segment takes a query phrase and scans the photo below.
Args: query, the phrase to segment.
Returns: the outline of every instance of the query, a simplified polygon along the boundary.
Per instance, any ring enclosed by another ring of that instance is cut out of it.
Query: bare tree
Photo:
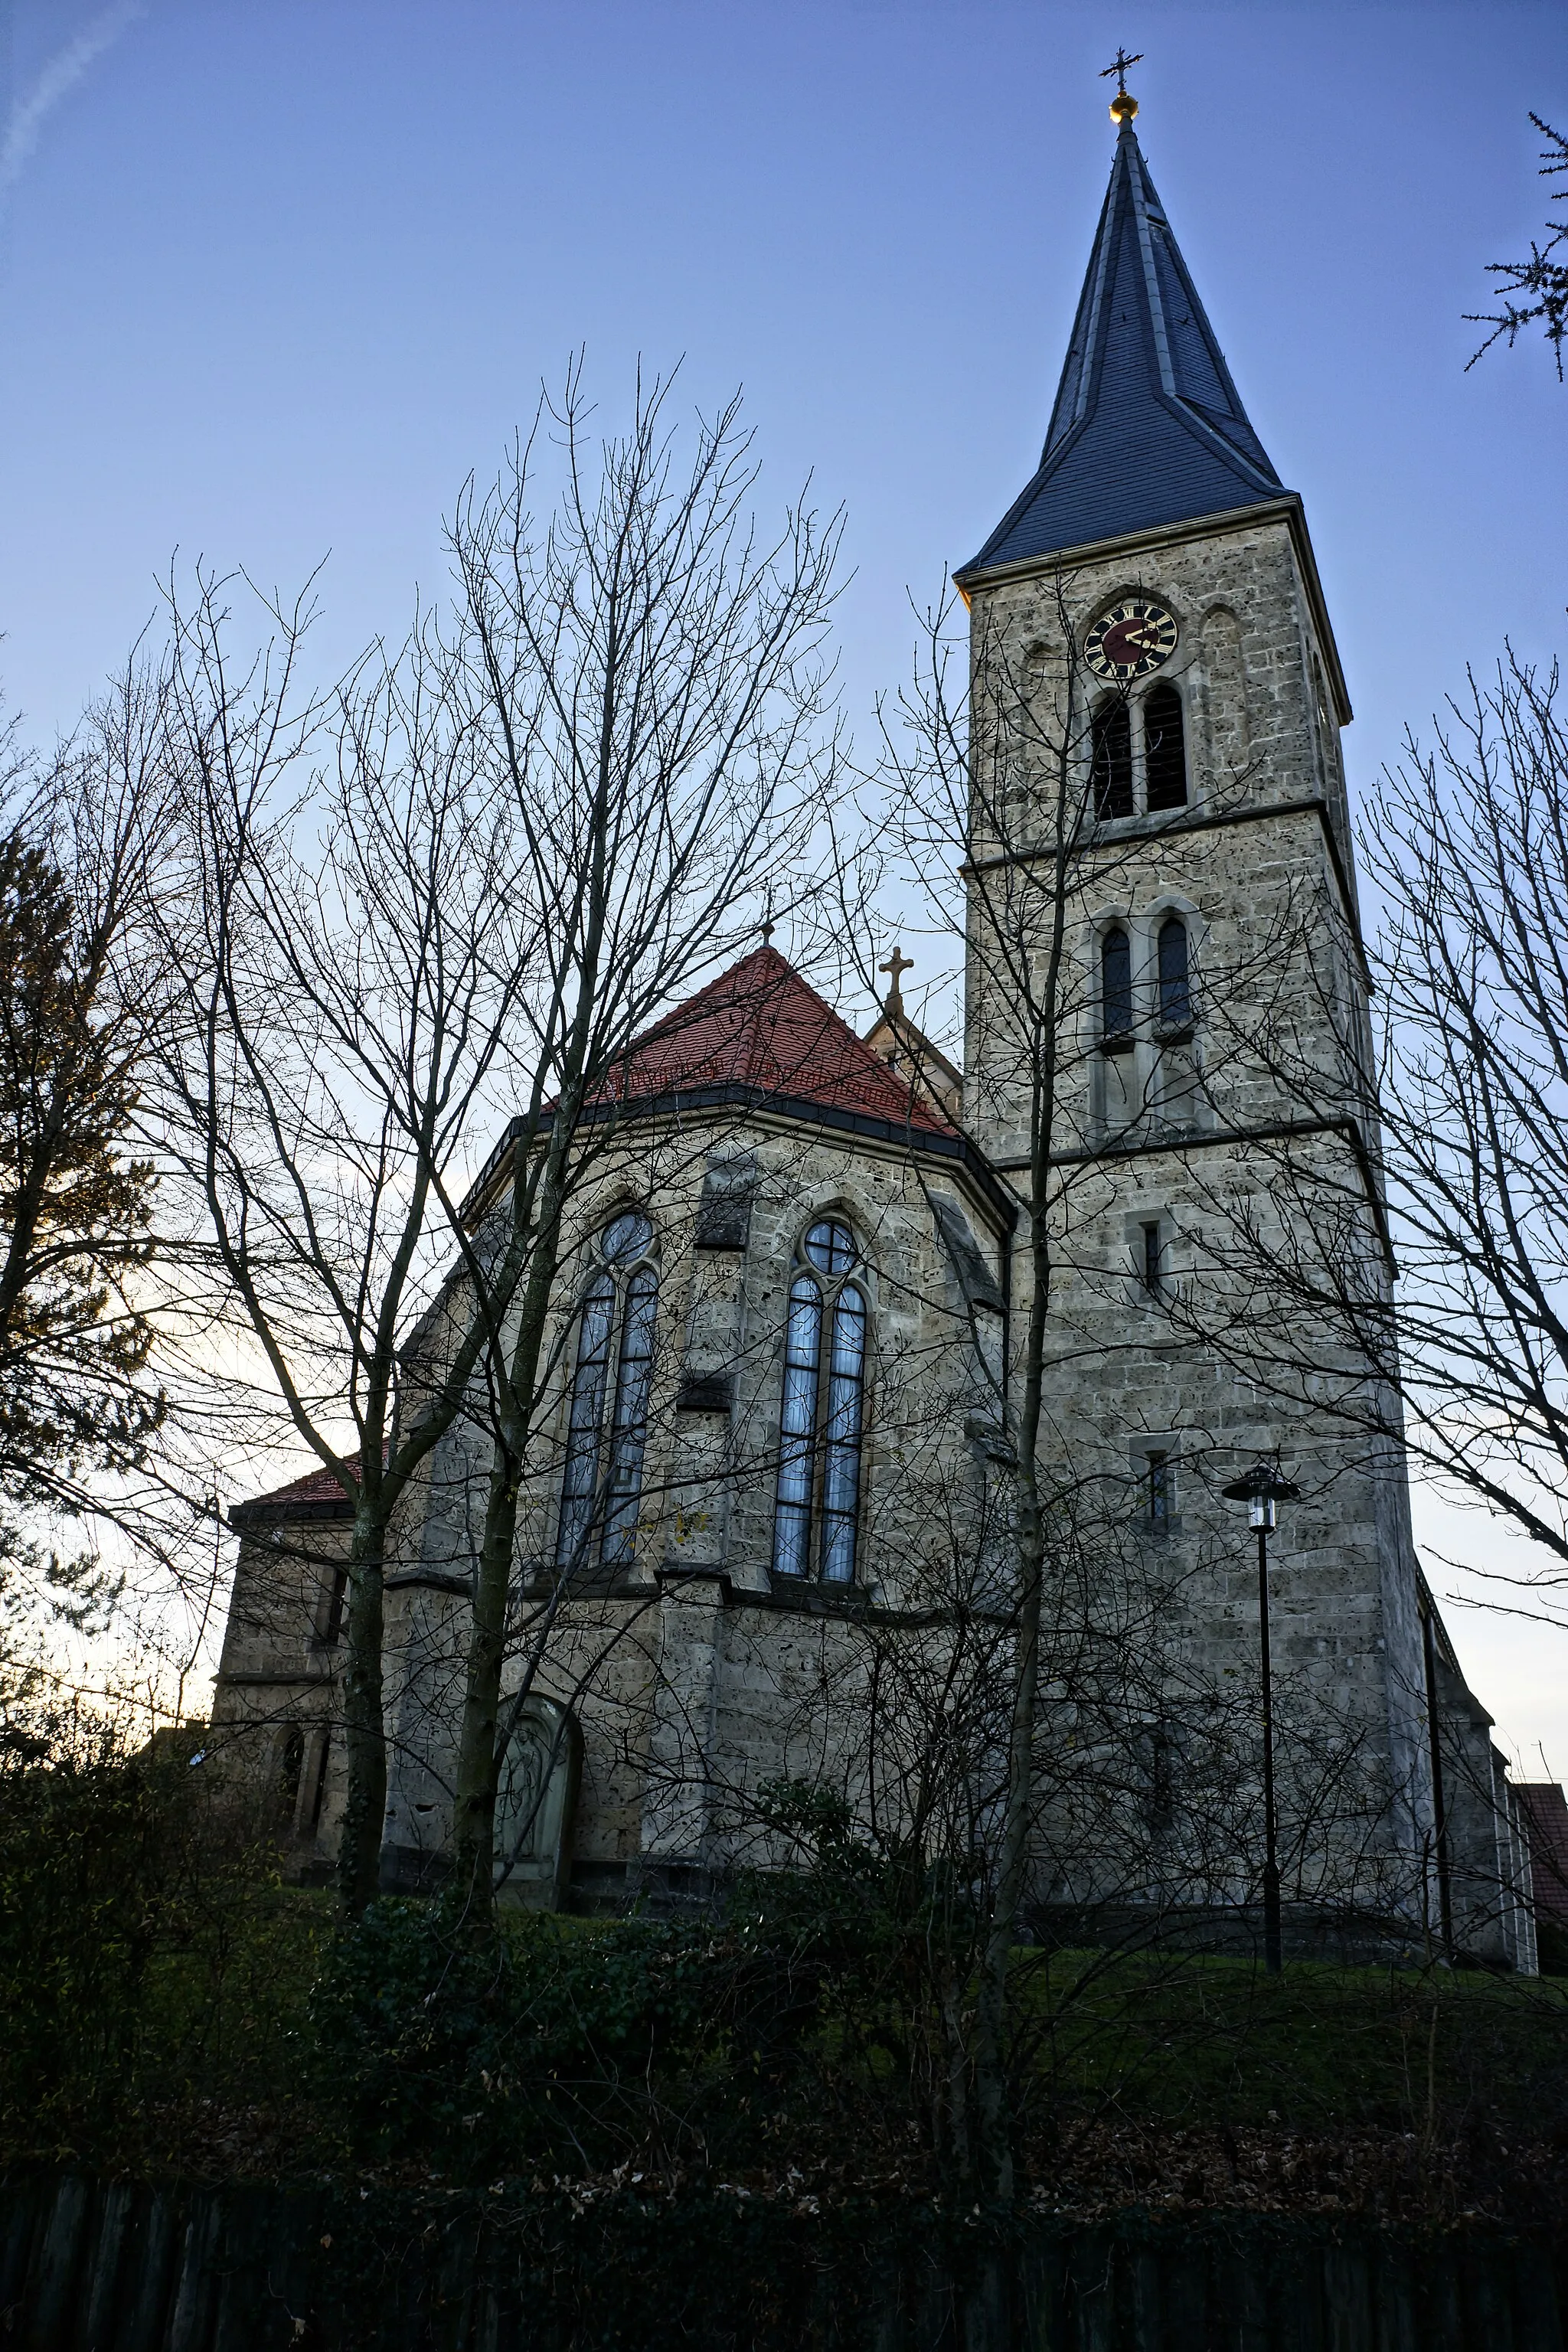
[[[184,804],[184,887],[166,912],[162,945],[181,987],[164,1030],[155,1133],[193,1213],[186,1245],[204,1253],[230,1314],[229,1354],[258,1397],[273,1386],[294,1430],[337,1481],[355,1512],[348,1568],[344,1712],[350,1791],[339,1866],[345,1903],[357,1909],[375,1892],[386,1780],[382,1715],[382,1593],[386,1528],[396,1501],[441,1427],[438,1411],[406,1433],[398,1421],[400,1353],[451,1240],[451,1170],[476,1148],[520,992],[531,978],[544,914],[518,875],[495,789],[462,713],[446,694],[433,632],[423,625],[396,656],[374,657],[326,697],[300,690],[306,610],[271,610],[274,641],[255,664],[232,671],[224,583],[205,578],[188,609],[174,600],[165,753]],[[447,1412],[484,1341],[476,1324]]]
[[[1227,1309],[1209,1340],[1243,1355],[1278,1392],[1312,1399],[1401,1476],[1408,1456],[1451,1495],[1500,1518],[1536,1547],[1537,1567],[1498,1576],[1547,1613],[1568,1575],[1568,1306],[1563,1234],[1568,1210],[1568,972],[1561,914],[1568,889],[1568,755],[1555,670],[1542,673],[1508,656],[1489,684],[1472,679],[1426,751],[1414,735],[1369,802],[1363,823],[1362,861],[1383,903],[1383,932],[1367,955],[1378,1024],[1347,1018],[1343,976],[1361,950],[1344,927],[1321,914],[1308,960],[1317,994],[1302,1023],[1272,1022],[1270,1051],[1318,1132],[1258,1147],[1273,1214],[1244,1220],[1214,1198],[1209,1252],[1223,1280],[1201,1287]],[[1339,1039],[1337,1055],[1310,1059],[1302,1030]],[[1194,1329],[1203,1318],[1196,1292],[1169,1304]]]
[[[1151,1064],[1131,1053],[1132,1016],[1101,1003],[1102,976],[1085,948],[1094,910],[1144,868],[1166,823],[1154,806],[1131,834],[1116,821],[1132,814],[1127,690],[1095,684],[1079,646],[1069,575],[1047,583],[1031,646],[987,598],[966,651],[949,641],[945,613],[928,620],[918,684],[886,726],[902,855],[940,924],[952,925],[954,874],[964,880],[968,1118],[1001,1139],[995,1150],[1025,1212],[1015,1265],[1012,1358],[994,1400],[1000,1454],[1007,1465],[1009,1540],[1006,1754],[988,1874],[973,2052],[979,2168],[987,2193],[1005,2203],[1015,2192],[1007,2050],[1009,1975],[1029,1886],[1062,1814],[1045,1802],[1040,1764],[1043,1710],[1089,1700],[1085,1646],[1097,1612],[1085,1605],[1106,1518],[1126,1512],[1126,1496],[1109,1496],[1102,1465],[1085,1464],[1069,1400],[1091,1364],[1120,1344],[1075,1315],[1068,1296],[1101,1210],[1103,1141],[1179,1129],[1197,1083],[1173,1003],[1166,1045]],[[1246,761],[1214,781],[1218,803],[1246,792]],[[1103,1091],[1113,1077],[1119,1090],[1113,1116]]]
[[[425,619],[397,654],[377,653],[329,696],[300,690],[305,609],[271,612],[274,643],[256,667],[231,674],[221,583],[175,615],[169,743],[186,806],[188,889],[167,941],[184,991],[165,1049],[163,1111],[173,1157],[203,1204],[214,1260],[242,1332],[297,1431],[354,1505],[344,1637],[348,1801],[338,1868],[346,1904],[357,1910],[375,1890],[386,1795],[383,1659],[388,1533],[437,1444],[460,1416],[479,1425],[495,1454],[475,1592],[459,1768],[459,1864],[488,1905],[501,1667],[520,1483],[527,1471],[566,1205],[595,1163],[617,1065],[639,1028],[729,950],[755,888],[804,851],[832,756],[822,646],[837,530],[795,513],[774,542],[757,541],[747,519],[756,473],[733,404],[699,432],[689,474],[673,475],[667,385],[639,389],[630,434],[596,446],[576,369],[490,497],[465,493],[450,532],[457,594],[445,620]],[[530,514],[556,427],[559,506],[538,530]],[[480,1149],[511,1112],[501,1152]]]
[[[563,1326],[554,1295],[569,1245],[568,1207],[620,1153],[626,1058],[636,1039],[752,927],[763,895],[797,889],[837,773],[830,669],[823,656],[835,590],[839,524],[796,507],[775,536],[760,538],[751,512],[757,471],[735,402],[699,430],[689,464],[677,471],[664,383],[641,388],[627,434],[595,447],[578,373],[571,374],[562,404],[540,418],[560,433],[563,490],[547,528],[532,523],[540,428],[488,499],[464,499],[451,537],[464,606],[449,656],[504,782],[534,893],[552,910],[549,986],[536,1017],[531,1084],[489,1192],[465,1271],[478,1298],[487,1294],[492,1234],[528,1249],[516,1318],[492,1317],[483,1370],[487,1434],[494,1450],[475,1577],[474,1614],[457,1773],[456,1874],[476,1906],[488,1906],[492,1880],[494,1807],[500,1760],[579,1561],[565,1558],[517,1644],[518,1674],[504,1722],[500,1706],[521,1499],[549,1470],[542,1409],[554,1392]],[[612,1456],[581,1515],[583,1545],[600,1532],[618,1470]]]

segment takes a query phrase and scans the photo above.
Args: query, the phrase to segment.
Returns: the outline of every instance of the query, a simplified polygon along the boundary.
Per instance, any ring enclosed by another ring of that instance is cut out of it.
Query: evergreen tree
[[[1563,348],[1568,333],[1568,228],[1555,216],[1546,223],[1544,244],[1532,240],[1528,259],[1488,265],[1488,273],[1500,279],[1506,299],[1500,312],[1466,315],[1471,322],[1489,324],[1493,331],[1467,363],[1470,366],[1494,343],[1504,337],[1510,348],[1524,329],[1539,321],[1552,348],[1560,383],[1564,378]],[[1530,119],[1549,143],[1542,152],[1541,177],[1568,174],[1568,138],[1532,112]],[[1567,188],[1553,194],[1552,203],[1568,202]]]
[[[127,1467],[138,1461],[163,1415],[163,1399],[146,1375],[153,1332],[134,1295],[134,1277],[151,1255],[152,1164],[125,1151],[135,1099],[134,1076],[119,1023],[110,1013],[102,940],[98,926],[79,924],[67,878],[20,826],[0,835],[0,1494],[12,1506],[79,1509],[87,1473]],[[14,1525],[5,1549],[15,1557],[19,1540]]]

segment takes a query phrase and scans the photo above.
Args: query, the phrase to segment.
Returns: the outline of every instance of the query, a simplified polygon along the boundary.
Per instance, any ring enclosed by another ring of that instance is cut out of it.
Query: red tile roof
[[[754,1087],[763,1093],[863,1116],[900,1128],[952,1135],[958,1131],[926,1102],[917,1097],[777,951],[766,945],[749,955],[653,1027],[631,1047],[604,1098],[624,1100],[723,1086]]]
[[[1534,1903],[1537,1916],[1568,1927],[1568,1801],[1561,1786],[1555,1783],[1513,1784],[1522,1810],[1531,1849]]]
[[[277,1488],[246,1499],[233,1507],[230,1516],[287,1517],[292,1509],[325,1505],[339,1507],[347,1513],[352,1507],[337,1477],[322,1465]],[[359,1455],[357,1452],[344,1458],[350,1470],[358,1470]]]

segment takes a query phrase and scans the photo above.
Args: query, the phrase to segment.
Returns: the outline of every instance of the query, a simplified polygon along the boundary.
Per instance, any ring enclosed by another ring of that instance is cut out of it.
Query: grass
[[[1466,2130],[1480,2120],[1537,2130],[1568,2126],[1568,1989],[1559,1979],[1508,1980],[1474,1971],[1344,1969],[1296,1961],[1274,1979],[1248,1962],[1221,1958],[1109,1958],[1103,1954],[1058,1953],[1032,1974],[1025,1998],[1039,2041],[1036,2069],[1042,2089],[1070,2107],[1107,2106],[1155,2122],[1224,2126],[1277,2125],[1297,2129]]]
[[[1440,2116],[1458,2128],[1482,2116],[1516,2124],[1568,2123],[1568,1983],[1495,1978],[1475,1971],[1351,1969],[1293,1961],[1277,1979],[1244,1959],[1058,1951],[1044,1961],[1020,1952],[1016,1989],[1037,2096],[1074,2108],[1107,2107],[1162,2123],[1412,2129]],[[237,1930],[157,1956],[147,1978],[139,2070],[145,2091],[171,2097],[203,2095],[243,2105],[295,2100],[307,2086],[312,2058],[308,1998],[335,1921],[330,1896],[284,1888],[263,1893]],[[603,1922],[563,1918],[554,1926],[575,1945],[605,1934]],[[531,1914],[502,1913],[502,1932],[520,1942],[538,1927]]]
[[[1338,1968],[1295,1962],[1277,1979],[1240,1959],[1083,1950],[1018,1954],[1015,1987],[1031,2135],[1043,2148],[1065,2132],[1130,2128],[1136,2134],[1377,2135],[1452,2144],[1477,2132],[1568,2147],[1568,1981],[1497,1979],[1474,1972]],[[311,1995],[337,1931],[328,1895],[232,1881],[221,1900],[185,1908],[176,1931],[156,1940],[138,1982],[135,2015],[112,2099],[98,2098],[89,2077],[102,2039],[84,2041],[74,2083],[66,2042],[57,2082],[7,2061],[9,2095],[0,2117],[0,2161],[69,2156],[121,2168],[263,2176],[332,2168],[364,2153],[362,2126],[326,2092]],[[655,2033],[642,2084],[608,2059],[600,2074],[576,2058],[563,2091],[529,2053],[531,2009],[512,2024],[509,2063],[519,2088],[506,2163],[592,2168],[594,2101],[628,2136],[657,2116],[679,2116],[679,2147],[728,2166],[811,2164],[837,2141],[848,2166],[863,2152],[868,2172],[921,2138],[910,2021],[869,1996],[859,2016],[852,1974],[835,2023],[807,2024],[763,2082],[729,2026],[701,2022],[669,2056]],[[558,1953],[593,2049],[595,2004],[626,2000],[624,1929],[510,1912],[500,1922],[538,1996]],[[416,2128],[377,2143],[442,2166],[462,2158],[433,2155]],[[447,2119],[475,2098],[473,2064],[444,2099]],[[574,2120],[563,2139],[552,2137],[563,2099]]]

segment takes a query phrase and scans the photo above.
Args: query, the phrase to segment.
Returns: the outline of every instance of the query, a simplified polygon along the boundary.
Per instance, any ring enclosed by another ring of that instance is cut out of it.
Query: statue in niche
[[[531,1696],[523,1705],[508,1739],[498,1784],[494,1825],[495,1879],[498,1899],[529,1907],[559,1909],[564,1898],[571,1865],[571,1832],[579,1777],[581,1734],[571,1712],[550,1698]]]

